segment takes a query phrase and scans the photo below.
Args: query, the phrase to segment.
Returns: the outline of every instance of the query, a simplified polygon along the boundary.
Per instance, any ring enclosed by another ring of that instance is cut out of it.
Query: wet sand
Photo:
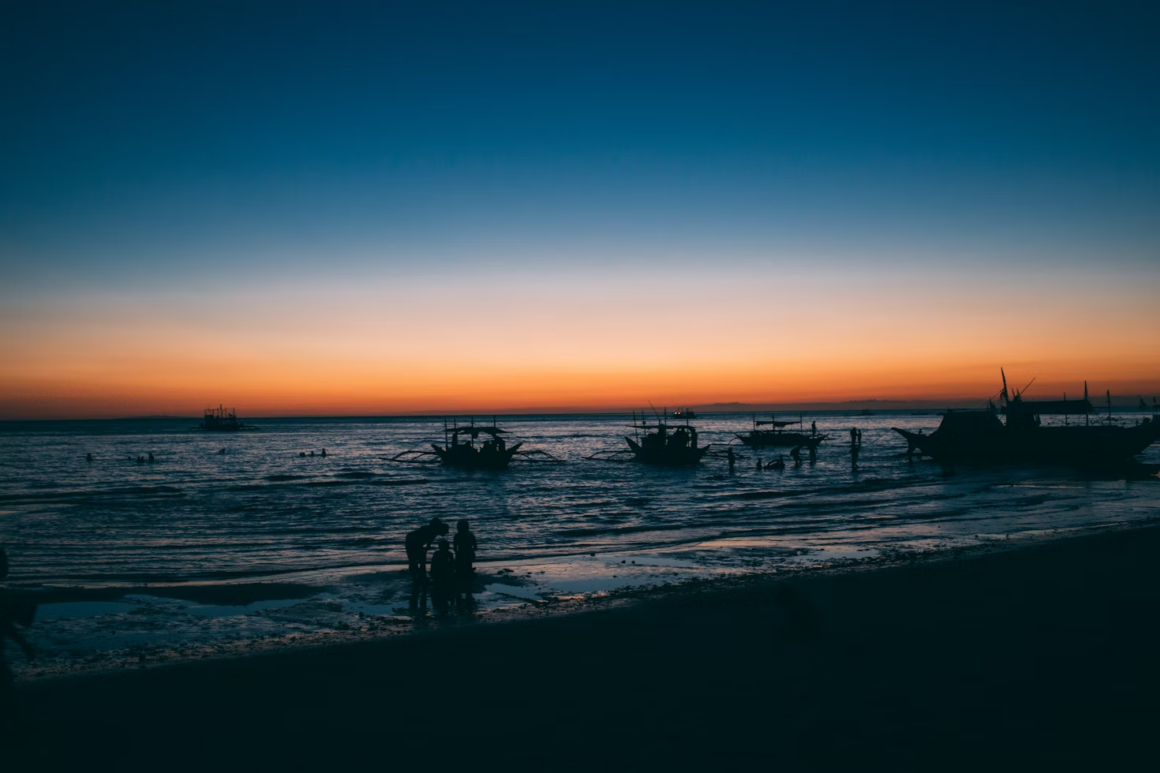
[[[365,764],[381,770],[412,761],[433,766],[569,767],[589,761],[612,767],[742,762],[783,769],[894,767],[1150,767],[1160,710],[1160,567],[1160,527],[1149,527],[1061,540],[1005,552],[916,563],[908,566],[760,581],[599,611],[506,624],[445,626],[431,634],[122,673],[24,684],[18,690],[25,719],[22,769],[292,768]]]

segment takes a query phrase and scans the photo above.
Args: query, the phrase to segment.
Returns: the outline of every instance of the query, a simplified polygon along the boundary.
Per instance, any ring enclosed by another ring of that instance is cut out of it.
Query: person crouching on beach
[[[462,579],[469,578],[474,574],[473,562],[476,554],[477,544],[476,538],[469,528],[469,520],[462,519],[457,522],[457,533],[454,538],[456,575]]]
[[[412,579],[417,582],[424,582],[426,578],[426,557],[428,548],[439,536],[446,536],[449,532],[449,527],[438,518],[434,518],[428,525],[419,528],[407,534],[405,540],[405,547]]]
[[[449,542],[445,539],[439,539],[437,551],[433,554],[431,564],[431,579],[438,586],[447,586],[454,582],[455,574],[455,558],[451,552]]]

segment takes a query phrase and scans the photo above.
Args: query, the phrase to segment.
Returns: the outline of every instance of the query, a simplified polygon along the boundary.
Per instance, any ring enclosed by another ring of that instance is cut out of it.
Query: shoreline
[[[501,625],[659,603],[698,594],[723,594],[827,576],[876,572],[904,566],[952,561],[1034,548],[1052,542],[1126,530],[1145,529],[1160,524],[1160,518],[1130,522],[1120,522],[1047,533],[1017,533],[1015,540],[988,535],[971,544],[951,547],[875,549],[867,557],[844,556],[825,561],[824,550],[795,550],[792,564],[764,570],[714,572],[702,566],[685,577],[572,594],[536,595],[520,574],[480,573],[475,588],[486,588],[492,601],[466,608],[451,604],[444,612],[421,610],[396,608],[390,613],[360,615],[353,623],[341,620],[320,630],[257,635],[235,640],[219,640],[108,651],[52,666],[32,665],[17,656],[10,661],[19,684],[117,674],[130,670],[152,670],[181,667],[187,664],[299,652],[319,648],[426,635],[439,630]],[[87,605],[154,597],[214,605],[221,609],[261,608],[267,602],[319,600],[326,609],[335,586],[316,578],[342,576],[344,569],[296,573],[300,580],[314,574],[316,581],[194,582],[159,586],[59,587],[30,591],[42,604]],[[621,552],[602,554],[598,561],[619,561],[626,571],[648,572],[650,553]],[[354,576],[399,575],[392,579],[410,586],[405,567],[393,565],[358,567]],[[539,565],[520,558],[493,561],[494,567]],[[240,612],[232,611],[222,616],[238,621]],[[582,554],[548,557],[575,560]],[[627,556],[642,560],[627,566]],[[17,587],[12,590],[19,594],[30,590]]]
[[[39,680],[17,686],[28,729],[25,752],[34,765],[61,766],[87,758],[144,768],[170,745],[212,736],[214,749],[266,764],[275,761],[424,758],[450,743],[441,717],[462,719],[464,740],[485,749],[509,748],[518,756],[560,747],[576,754],[644,754],[650,762],[770,752],[790,767],[841,767],[873,761],[896,763],[1072,763],[1080,759],[1133,761],[1149,747],[1150,729],[1160,716],[1160,669],[1152,653],[1160,630],[1158,599],[1160,526],[1153,524],[964,555],[903,562],[867,571],[812,570],[787,578],[743,578],[699,584],[661,598],[609,600],[593,608],[555,615],[541,606],[505,625],[437,625],[426,633],[95,675]],[[381,746],[385,727],[411,740]],[[134,728],[132,745],[117,740],[124,727]]]

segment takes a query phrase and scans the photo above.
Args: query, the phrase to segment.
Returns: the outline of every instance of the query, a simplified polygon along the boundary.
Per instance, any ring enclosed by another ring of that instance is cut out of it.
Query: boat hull
[[[825,435],[809,435],[801,433],[771,432],[752,432],[735,436],[749,448],[758,449],[776,447],[801,447],[814,448],[825,439]]]
[[[432,445],[441,463],[445,466],[466,470],[503,471],[507,469],[519,448],[521,444],[517,443],[510,448],[485,452],[479,449],[463,445],[447,448],[436,445]]]
[[[908,452],[918,451],[939,461],[968,461],[1002,463],[1035,462],[1059,462],[1083,464],[1115,463],[1130,459],[1141,453],[1160,438],[1160,422],[1148,421],[1133,427],[1120,427],[1107,425],[1010,429],[1005,427],[982,433],[952,433],[939,429],[929,435],[922,435],[897,428],[893,429],[908,441]]]
[[[625,438],[637,462],[658,466],[675,467],[691,467],[699,463],[709,451],[709,446],[699,447],[686,446],[680,447],[667,446],[656,448],[645,447],[630,438]]]

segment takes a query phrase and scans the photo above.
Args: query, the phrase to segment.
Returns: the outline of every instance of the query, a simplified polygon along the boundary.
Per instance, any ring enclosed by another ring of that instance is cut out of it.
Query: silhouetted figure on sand
[[[736,460],[736,456],[732,449],[733,448],[728,448],[726,453],[728,464],[728,471],[733,474]]]
[[[438,537],[445,536],[449,533],[449,527],[438,518],[434,518],[428,525],[419,528],[407,534],[405,540],[405,547],[409,564],[409,570],[413,579],[417,582],[424,582],[426,578],[426,557],[428,548]]]
[[[431,562],[432,600],[437,615],[443,616],[449,613],[455,581],[455,558],[446,539],[439,539],[438,548],[433,555]]]
[[[13,735],[15,722],[14,679],[5,657],[6,640],[10,639],[20,646],[29,662],[34,660],[35,654],[31,646],[24,637],[17,626],[27,627],[31,625],[35,610],[35,605],[18,605],[5,588],[0,588],[0,740]],[[5,549],[0,547],[0,580],[6,579],[9,568],[7,555]]]
[[[473,564],[477,548],[477,541],[475,535],[470,531],[469,520],[462,519],[457,522],[457,532],[454,538],[455,558],[455,573],[461,579],[470,579],[474,572]]]
[[[451,552],[449,542],[445,539],[438,539],[438,548],[431,558],[431,578],[435,585],[446,586],[454,582],[455,576],[455,557]]]

